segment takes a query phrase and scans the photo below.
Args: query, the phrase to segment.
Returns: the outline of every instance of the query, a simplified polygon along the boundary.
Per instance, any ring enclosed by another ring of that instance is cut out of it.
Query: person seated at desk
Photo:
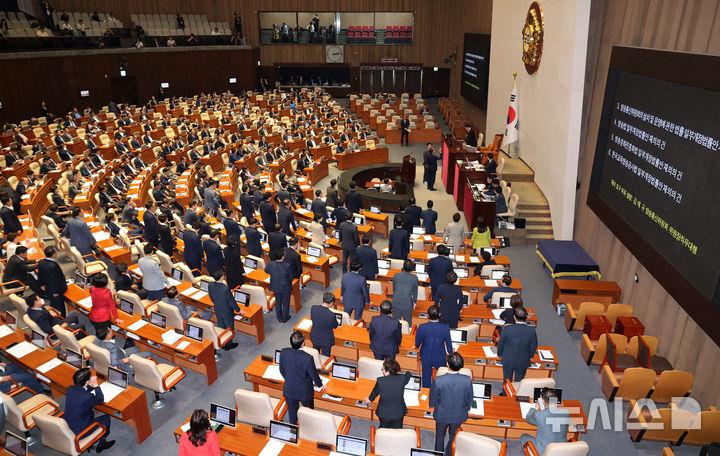
[[[115,287],[117,291],[125,291],[133,293],[137,295],[142,299],[146,299],[147,295],[147,291],[142,288],[140,281],[135,280],[133,276],[128,273],[128,265],[123,262],[116,264],[117,277],[115,281]]]
[[[74,313],[68,314],[65,319],[54,317],[44,308],[44,300],[34,293],[32,293],[24,299],[28,307],[27,313],[30,319],[33,320],[44,333],[49,335],[54,333],[53,327],[58,324],[63,328],[73,331],[80,329],[84,332],[85,329],[83,325],[79,323],[78,315]],[[86,334],[79,334],[75,337],[80,339],[86,336]]]
[[[548,444],[567,442],[567,432],[571,419],[567,409],[557,407],[558,398],[554,389],[545,387],[541,389],[540,397],[537,402],[535,408],[531,408],[527,413],[525,420],[528,424],[537,426],[535,438],[529,434],[521,434],[521,448],[528,442],[532,442],[538,454],[543,454]]]
[[[220,450],[216,432],[210,428],[210,422],[206,411],[201,409],[195,409],[191,417],[189,429],[180,437],[178,456],[220,456]]]
[[[8,360],[5,362],[0,362],[0,392],[7,394],[17,387],[27,387],[37,394],[43,394],[43,389],[42,384],[36,379],[34,375],[27,372],[15,364]]]
[[[104,403],[104,397],[102,391],[98,386],[97,377],[92,374],[89,368],[83,368],[76,371],[73,375],[73,385],[69,386],[66,391],[65,409],[63,417],[74,434],[78,435],[94,423],[98,423],[105,428],[105,432],[97,443],[95,450],[98,454],[116,444],[114,440],[106,440],[110,432],[110,417],[105,414],[95,417],[94,407]]]
[[[394,193],[394,190],[392,185],[390,185],[390,180],[387,178],[385,178],[379,188],[380,193]]]
[[[496,265],[495,259],[492,259],[490,252],[483,250],[480,254],[483,260],[483,261],[476,266],[474,270],[474,276],[481,277],[481,271],[484,266],[492,265]]]
[[[501,292],[518,293],[518,291],[510,287],[512,280],[511,276],[506,274],[501,280],[502,285],[491,290],[483,296],[483,301],[486,303],[490,303],[492,299],[492,295],[496,292]]]
[[[102,327],[97,330],[96,335],[96,339],[93,343],[98,346],[107,350],[110,354],[110,365],[118,368],[130,374],[134,373],[130,362],[129,357],[132,353],[143,358],[150,358],[152,353],[146,351],[142,353],[130,338],[126,339],[122,349],[118,344],[119,341],[114,337],[116,334],[111,328]]]
[[[347,148],[347,152],[355,152],[360,150],[360,147],[354,138],[352,138],[348,143]]]
[[[3,282],[7,282],[18,281],[31,288],[36,293],[42,295],[43,293],[38,280],[30,273],[36,271],[37,263],[27,259],[28,252],[28,248],[20,244],[15,250],[15,254],[8,259],[3,278]]]
[[[523,300],[520,294],[515,294],[510,299],[510,308],[504,310],[500,313],[499,318],[505,322],[505,324],[510,325],[516,323],[515,316],[515,310],[519,308],[524,308]],[[502,331],[502,326],[498,327],[500,332]]]
[[[407,408],[404,399],[404,390],[411,377],[411,373],[407,371],[400,375],[400,364],[393,358],[386,358],[383,363],[382,372],[383,376],[377,378],[376,382],[369,396],[364,401],[369,404],[377,397],[380,397],[376,412],[380,422],[380,428],[397,429],[403,429],[403,419],[407,412]]]
[[[65,211],[65,217],[59,213],[59,208],[57,204],[53,203],[48,206],[48,211],[43,215],[50,218],[54,221],[58,228],[60,230],[64,229],[66,225],[66,218],[69,213],[68,211]]]

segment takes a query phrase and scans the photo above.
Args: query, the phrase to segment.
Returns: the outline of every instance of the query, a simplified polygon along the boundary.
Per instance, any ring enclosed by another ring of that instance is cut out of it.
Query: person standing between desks
[[[150,243],[146,243],[143,249],[144,256],[138,260],[138,265],[143,277],[143,288],[148,291],[147,299],[152,300],[161,300],[165,295],[165,287],[167,282],[167,278],[163,272],[158,261],[154,259],[152,255],[154,248]]]
[[[419,349],[422,368],[422,386],[429,387],[431,383],[433,368],[437,368],[445,366],[446,360],[446,355],[453,352],[450,331],[447,325],[443,324],[438,321],[439,315],[439,310],[437,306],[433,305],[428,310],[428,317],[430,321],[419,326],[416,333],[415,342],[415,349]]]
[[[110,289],[107,288],[109,277],[104,273],[98,273],[93,275],[91,280],[92,286],[90,292],[92,306],[90,311],[88,317],[95,328],[97,334],[101,327],[106,329],[110,327],[111,323],[120,324],[123,322],[118,316],[114,298]]]
[[[424,165],[426,172],[426,176],[427,188],[429,191],[433,191],[437,190],[434,187],[436,177],[437,169],[437,163],[442,157],[434,154],[435,150],[428,142],[426,151],[424,153]]]
[[[463,307],[463,295],[461,287],[454,284],[458,278],[456,273],[451,270],[446,273],[446,283],[438,287],[437,294],[433,294],[434,302],[439,309],[440,313],[440,322],[447,325],[451,329],[457,328],[460,317],[460,313]]]
[[[264,271],[270,275],[270,280],[269,289],[275,294],[276,302],[276,314],[278,321],[282,323],[286,322],[290,319],[289,312],[290,300],[292,292],[292,279],[290,271],[290,265],[284,262],[285,252],[285,248],[279,248],[275,253],[275,259],[267,264]]]
[[[356,257],[362,262],[362,267],[360,274],[366,278],[366,280],[374,280],[379,272],[378,265],[377,251],[369,245],[370,241],[370,237],[368,234],[364,234],[362,238],[362,245],[356,249]]]
[[[65,276],[60,266],[57,262],[57,249],[53,246],[47,246],[44,250],[45,258],[40,260],[38,264],[38,279],[41,285],[41,288],[45,293],[51,306],[58,311],[64,319],[66,315],[66,310],[64,294],[68,288]]]
[[[416,305],[418,293],[418,277],[410,272],[414,270],[414,264],[412,260],[406,259],[403,264],[403,271],[397,273],[392,277],[393,291],[392,303],[393,311],[393,316],[399,320],[403,319],[412,327],[412,312]]]
[[[347,273],[348,264],[354,260],[356,256],[356,250],[360,243],[359,240],[359,235],[357,226],[353,224],[351,220],[347,220],[339,226],[340,232],[340,241],[342,248],[343,261],[342,268],[343,274]],[[351,214],[349,218],[353,217]]]
[[[399,346],[402,341],[402,334],[401,325],[398,319],[390,316],[393,309],[391,302],[388,300],[383,300],[380,306],[380,310],[381,314],[372,318],[368,327],[370,342],[370,348],[373,352],[375,359],[382,360],[395,357],[399,351]]]
[[[347,274],[343,274],[341,281],[341,294],[344,308],[343,310],[352,318],[354,311],[355,320],[361,320],[365,305],[370,303],[369,293],[366,279],[359,272],[362,266],[360,259],[354,258],[350,266],[351,272]]]
[[[456,212],[453,216],[453,221],[446,228],[444,234],[444,240],[449,246],[453,247],[453,251],[455,254],[459,254],[460,250],[464,243],[465,235],[464,227],[459,223],[461,219],[461,214]]]
[[[403,229],[404,216],[395,215],[394,224],[395,228],[389,232],[388,250],[389,250],[391,259],[399,259],[406,260],[409,253],[410,247],[410,241],[409,232]]]
[[[97,377],[91,374],[90,368],[83,368],[76,371],[73,375],[73,384],[67,388],[66,394],[65,409],[63,417],[71,431],[76,435],[86,431],[91,425],[102,425],[105,430],[95,449],[99,453],[110,448],[115,444],[115,440],[107,441],[110,430],[110,417],[105,414],[95,417],[94,407],[104,403],[104,397],[102,391],[98,386]]]
[[[423,210],[421,214],[422,221],[422,225],[425,229],[425,234],[430,235],[435,235],[436,231],[436,222],[438,218],[438,213],[433,209],[434,203],[432,200],[428,200],[427,205],[427,209]]]
[[[567,432],[571,419],[567,409],[557,407],[557,396],[554,389],[545,387],[541,391],[540,397],[535,407],[530,409],[527,414],[525,420],[528,424],[537,426],[535,438],[529,434],[522,434],[520,439],[522,448],[527,442],[532,442],[537,454],[543,454],[548,444],[567,442]]]
[[[216,432],[210,429],[210,422],[206,411],[201,409],[196,409],[191,416],[189,429],[180,437],[178,456],[220,456],[220,450]]]
[[[515,311],[515,324],[504,326],[499,340],[497,346],[497,355],[502,359],[504,381],[506,380],[518,382],[524,378],[528,367],[531,365],[531,361],[537,351],[538,345],[537,337],[535,329],[526,325],[527,311],[523,308],[517,308]]]
[[[473,394],[472,378],[458,373],[464,366],[464,359],[459,353],[453,352],[447,356],[447,363],[449,370],[447,374],[435,378],[431,386],[429,396],[429,406],[434,409],[433,416],[436,422],[435,441],[435,451],[443,452],[447,456],[452,455],[452,447],[455,436],[459,428],[468,418],[468,411],[472,408]],[[449,435],[448,442],[445,446],[445,435],[447,431]]]
[[[339,326],[336,316],[338,314],[330,310],[330,306],[335,302],[335,298],[333,294],[326,291],[323,295],[322,304],[313,306],[310,315],[312,321],[312,325],[310,333],[310,339],[314,348],[318,350],[323,356],[330,356],[332,347],[335,343],[334,333],[333,330]]]
[[[234,335],[234,317],[237,311],[241,315],[245,315],[245,312],[239,308],[233,296],[224,280],[224,274],[221,269],[212,272],[213,282],[208,285],[208,294],[212,302],[217,321],[217,326],[224,329],[228,329],[232,330]],[[233,341],[234,336],[232,340],[223,347],[223,350],[227,351],[237,347],[238,343]]]
[[[478,217],[477,222],[477,226],[473,230],[472,234],[471,243],[473,250],[476,251],[480,248],[486,248],[491,247],[491,235],[490,231],[485,224],[484,217]]]
[[[382,372],[383,376],[377,378],[376,382],[369,396],[365,401],[367,403],[372,403],[376,397],[380,397],[376,412],[380,421],[380,428],[399,429],[403,429],[403,419],[408,410],[404,401],[404,389],[411,377],[411,373],[406,371],[404,374],[399,374],[400,370],[400,364],[393,358],[386,358],[383,363]]]
[[[401,136],[401,147],[403,144],[409,147],[409,142],[410,122],[407,115],[408,114],[404,114],[400,124]]]
[[[434,299],[440,285],[446,284],[447,273],[453,270],[453,262],[448,258],[449,250],[447,246],[441,244],[438,245],[436,250],[438,255],[434,258],[430,259],[428,263],[428,274],[430,282],[431,292]]]
[[[291,334],[290,339],[291,348],[284,348],[280,353],[279,370],[284,379],[283,392],[288,408],[288,416],[290,424],[297,424],[297,413],[300,402],[304,407],[314,408],[314,395],[313,384],[323,391],[327,390],[317,372],[312,356],[301,350],[305,340],[303,334],[296,330]]]

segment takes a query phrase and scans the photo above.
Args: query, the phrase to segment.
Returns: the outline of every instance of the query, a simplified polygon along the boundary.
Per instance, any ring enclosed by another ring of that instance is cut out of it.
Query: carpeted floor
[[[172,432],[196,407],[208,410],[211,401],[234,407],[233,392],[238,388],[250,389],[242,374],[247,365],[260,354],[271,354],[277,348],[289,346],[288,339],[294,325],[303,317],[309,315],[310,306],[320,302],[323,290],[319,284],[312,282],[302,291],[303,310],[285,324],[279,324],[272,314],[266,315],[265,322],[266,339],[259,347],[251,337],[240,335],[236,337],[240,347],[229,352],[222,352],[222,357],[218,362],[219,379],[208,389],[204,376],[188,371],[185,379],[180,382],[176,391],[165,394],[167,405],[161,410],[150,409],[153,433],[142,445],[138,445],[133,428],[117,420],[112,420],[111,439],[117,440],[115,446],[103,454],[114,455],[177,455],[177,447]],[[539,320],[538,335],[540,344],[553,346],[560,359],[559,368],[555,376],[565,398],[581,400],[587,414],[593,398],[601,398],[600,403],[606,403],[600,389],[599,376],[581,360],[578,348],[579,333],[568,334],[550,304],[552,292],[552,280],[542,266],[534,252],[534,246],[522,245],[505,248],[502,253],[509,256],[512,263],[512,275],[521,281],[524,291],[523,296],[527,306],[536,308]],[[656,443],[633,444],[624,428],[617,431],[599,429],[599,423],[582,438],[589,443],[592,455],[659,455],[664,444]],[[445,192],[438,170],[435,192],[427,191],[424,185],[417,183],[415,188],[417,203],[423,208],[428,198],[433,199],[439,213],[438,230],[443,229],[456,211],[452,196]],[[422,159],[423,143],[409,146],[389,145],[391,162],[398,162],[407,153],[414,155],[419,166],[417,176],[422,176]],[[353,417],[350,434],[369,439],[371,422]],[[340,286],[341,270],[337,265],[331,273],[330,291]],[[38,456],[59,454],[38,444],[32,446],[31,451]],[[433,448],[434,432],[422,431],[423,448]],[[510,440],[508,444],[508,455],[521,455],[520,441]],[[675,450],[677,455],[695,455],[700,450],[696,447],[684,446]],[[324,191],[329,180],[340,173],[332,163],[329,177],[316,184]],[[374,246],[379,250],[387,245],[387,239],[375,235]],[[4,310],[12,307],[4,296],[0,302],[0,309]],[[60,261],[67,273],[73,268],[72,263]],[[431,100],[433,111],[439,120],[435,100]],[[152,394],[147,393],[148,405],[152,399]],[[625,417],[625,407],[618,416]],[[32,434],[39,438],[39,433],[36,429]],[[615,416],[610,408],[610,419]]]

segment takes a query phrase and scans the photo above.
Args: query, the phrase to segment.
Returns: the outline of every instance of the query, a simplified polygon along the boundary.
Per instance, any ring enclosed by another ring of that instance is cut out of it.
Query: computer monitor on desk
[[[454,268],[453,270],[456,274],[459,279],[465,279],[469,277],[469,272],[468,268]]]
[[[452,342],[457,343],[463,344],[467,343],[467,332],[468,331],[464,330],[452,329],[454,330],[450,330],[450,333]]]
[[[131,315],[133,314],[134,307],[133,303],[124,299],[120,299],[120,308],[122,311]]]
[[[182,281],[183,279],[183,271],[177,268],[172,268],[172,278],[178,281]]]
[[[234,293],[234,297],[235,301],[239,304],[241,304],[246,307],[249,306],[250,302],[250,294],[239,290],[235,290]]]
[[[208,292],[209,290],[209,284],[211,283],[210,281],[206,279],[202,279],[200,283],[200,289],[203,291]]]
[[[279,421],[271,420],[270,423],[270,438],[282,441],[287,443],[294,444],[298,443],[299,426],[290,424]]]
[[[150,323],[163,329],[167,328],[166,327],[166,316],[158,312],[153,311],[151,314],[150,319]]]
[[[41,349],[44,349],[45,343],[45,337],[41,334],[38,332],[34,330],[32,330],[32,341],[35,345]]]
[[[236,409],[225,407],[211,402],[210,411],[210,417],[211,425],[216,432],[226,426],[231,428],[235,428],[236,416]]]
[[[244,264],[245,267],[252,270],[256,270],[258,266],[258,261],[252,258],[245,257]]]
[[[203,328],[187,323],[185,330],[185,336],[186,336],[197,341],[203,342]]]
[[[412,233],[412,234],[417,235],[424,235],[425,233],[425,227],[421,226],[413,226]]]
[[[491,271],[490,278],[492,280],[502,280],[502,278],[508,273],[503,269],[495,269]]]
[[[108,376],[107,378],[108,382],[123,389],[126,389],[128,384],[128,373],[114,367],[110,366],[108,368]]]
[[[12,330],[16,330],[17,328],[17,320],[13,314],[9,311],[7,311],[5,315],[5,322]]]
[[[444,454],[445,453],[439,451],[435,451],[419,448],[421,449],[411,449],[410,456],[443,456]]]
[[[308,256],[312,256],[316,258],[320,258],[321,254],[321,252],[320,248],[311,246],[307,246],[307,254]]]
[[[70,365],[76,368],[76,369],[80,369],[84,367],[84,357],[79,353],[73,350],[68,348],[65,352],[65,361]]]
[[[8,454],[15,456],[28,456],[28,445],[26,440],[9,431],[6,431],[5,440],[5,449]]]
[[[334,363],[332,366],[332,377],[345,380],[354,381],[356,380],[357,367],[338,363]]]
[[[354,456],[366,456],[367,440],[355,437],[345,435],[337,434],[336,439],[336,453],[341,455]]]

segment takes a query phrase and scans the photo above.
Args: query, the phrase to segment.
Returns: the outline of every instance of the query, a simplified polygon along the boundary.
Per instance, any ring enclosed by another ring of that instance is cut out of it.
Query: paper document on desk
[[[317,258],[313,256],[306,255],[305,259],[306,261],[314,264],[314,263],[318,262],[318,258]]]
[[[89,296],[85,298],[84,298],[79,301],[78,300],[78,305],[88,310],[92,308],[92,298],[93,297]]]
[[[208,295],[208,293],[202,290],[199,290],[192,295],[192,299],[200,301],[198,300],[201,300],[203,298]]]
[[[541,359],[545,361],[554,361],[555,358],[550,350],[542,349],[538,351]]]
[[[104,251],[108,252],[120,249],[121,248],[117,245],[114,245],[104,248]]]
[[[185,289],[180,292],[181,295],[187,297],[192,297],[198,290],[199,289],[192,287],[188,287],[190,288]]]
[[[131,331],[136,331],[146,325],[148,322],[144,320],[140,319],[126,328]]]
[[[218,223],[213,225],[212,224],[212,228],[219,230],[224,229],[224,225],[222,223]]]
[[[114,398],[126,390],[108,382],[104,382],[99,386],[103,394],[104,402],[107,403],[111,402]]]
[[[491,311],[495,319],[500,319],[500,314],[505,310],[503,309],[492,309]]]
[[[167,282],[172,286],[176,286],[176,287],[182,283],[182,282],[177,280],[173,278],[166,278]]]
[[[497,358],[498,356],[496,347],[492,346],[483,346],[483,350],[486,357],[489,358]]]
[[[279,365],[272,364],[267,367],[262,377],[263,378],[271,380],[284,381],[284,378],[280,372]]]
[[[172,345],[182,338],[182,335],[177,333],[172,329],[169,330],[162,334],[162,338],[163,342],[169,345]]]
[[[92,233],[92,234],[96,241],[102,241],[108,239],[110,239],[110,235],[108,232],[104,231],[98,231],[100,232],[96,232]]]
[[[44,374],[56,367],[63,364],[61,360],[57,358],[53,358],[47,362],[37,367],[37,371]]]
[[[529,410],[534,408],[534,404],[533,403],[519,402],[521,410],[522,418],[525,419]]]
[[[475,256],[470,256],[469,258],[469,262],[472,263],[480,263],[480,258]]]
[[[481,399],[474,399],[473,398],[471,410],[470,408],[469,413],[471,415],[475,415],[484,416],[484,404],[485,400]]]
[[[322,382],[322,385],[325,386],[330,380],[330,378],[323,376],[319,376]],[[322,389],[316,386],[313,389],[318,392]]]
[[[6,350],[6,352],[16,358],[21,358],[34,351],[39,349],[35,344],[25,341],[23,341],[12,347]]]
[[[7,325],[4,325],[0,326],[0,338],[4,337],[13,333],[15,333],[14,332],[11,327],[10,327]]]
[[[188,423],[183,424],[180,428],[183,433],[187,432],[190,428],[190,422],[186,422]]]
[[[259,454],[259,456],[278,456],[286,444],[280,440],[270,439],[262,450]]]
[[[312,327],[312,320],[306,318],[301,321],[297,326],[298,330],[302,331],[305,330],[310,330]]]
[[[428,260],[437,257],[437,253],[427,253],[427,258]]]
[[[298,207],[297,212],[304,215],[310,213],[310,211],[305,208],[299,208]]]
[[[462,263],[466,262],[465,257],[464,255],[455,255],[455,260]]]
[[[264,279],[263,278],[263,282],[268,283],[269,285],[270,281],[270,277],[269,276],[267,277]]]
[[[498,287],[498,281],[496,280],[487,280],[489,279],[484,280],[485,287],[494,287],[492,288]]]
[[[183,350],[189,346],[190,345],[190,341],[182,341],[176,348],[179,350]]]
[[[404,401],[407,407],[418,406],[420,405],[419,398],[419,392],[417,391],[409,390],[405,389],[403,395]]]

